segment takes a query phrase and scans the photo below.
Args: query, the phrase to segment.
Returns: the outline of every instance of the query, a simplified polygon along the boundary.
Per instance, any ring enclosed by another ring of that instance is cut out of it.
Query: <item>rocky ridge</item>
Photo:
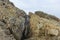
[[[26,14],[23,10],[19,9],[16,7],[15,7],[13,3],[8,0],[0,0],[0,40],[60,40],[60,19],[52,15],[50,15],[46,13],[39,11],[34,12],[36,13],[29,12],[29,15]]]

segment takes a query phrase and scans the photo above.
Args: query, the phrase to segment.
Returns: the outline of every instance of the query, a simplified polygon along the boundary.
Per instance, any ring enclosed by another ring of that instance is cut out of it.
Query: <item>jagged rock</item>
[[[15,23],[11,21],[11,29],[12,33],[17,40],[21,40],[22,36],[25,26],[24,25],[25,21],[23,17],[20,17],[20,19],[15,19],[16,20]],[[14,19],[12,20],[14,21]]]

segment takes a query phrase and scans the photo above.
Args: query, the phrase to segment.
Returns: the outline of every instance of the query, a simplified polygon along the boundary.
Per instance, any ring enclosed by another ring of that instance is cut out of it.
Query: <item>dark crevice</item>
[[[14,34],[13,33],[12,29],[10,28],[8,28],[10,32],[10,34],[12,34],[16,40],[17,40]]]
[[[22,40],[29,38],[28,37],[30,27],[29,26],[29,16],[26,15],[25,18],[25,28],[22,35],[23,35],[21,39]]]
[[[5,0],[0,0],[3,1]]]
[[[0,21],[3,22],[5,25],[6,23],[6,22],[4,19]]]
[[[24,25],[25,27],[22,33],[22,35],[21,40],[27,39],[30,31],[29,20],[29,16],[26,15],[25,17],[25,21]],[[16,39],[16,38],[11,28],[8,28],[10,32],[10,34],[12,34],[16,40],[18,40],[20,39]],[[4,19],[3,22],[5,23]]]
[[[8,28],[10,32],[10,34],[13,34],[11,29],[9,28]]]
[[[5,5],[5,3],[2,4]]]

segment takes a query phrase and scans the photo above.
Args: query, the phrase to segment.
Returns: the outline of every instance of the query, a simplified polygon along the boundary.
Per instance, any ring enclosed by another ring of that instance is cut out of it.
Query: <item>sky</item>
[[[52,15],[54,15],[60,18],[60,0],[9,0],[14,3],[14,5],[20,9],[23,9],[28,15],[28,11],[29,12],[42,11]]]

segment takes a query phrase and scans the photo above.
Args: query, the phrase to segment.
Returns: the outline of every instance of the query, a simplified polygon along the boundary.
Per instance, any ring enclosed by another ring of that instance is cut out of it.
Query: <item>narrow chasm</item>
[[[25,24],[24,22],[25,26],[22,36],[23,35],[21,39],[22,40],[27,39],[30,31],[30,20],[29,22],[30,17],[27,15],[24,16],[25,20]]]

